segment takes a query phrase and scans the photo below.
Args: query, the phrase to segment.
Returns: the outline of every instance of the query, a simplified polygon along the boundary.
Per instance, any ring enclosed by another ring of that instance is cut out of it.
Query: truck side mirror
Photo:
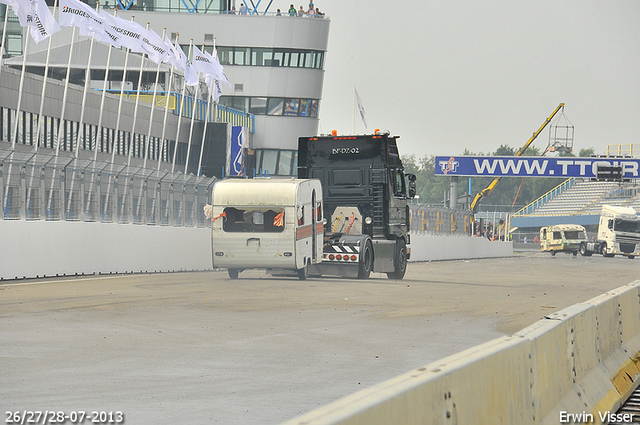
[[[409,181],[408,196],[411,199],[415,197],[416,193],[416,176],[410,173],[406,175]]]

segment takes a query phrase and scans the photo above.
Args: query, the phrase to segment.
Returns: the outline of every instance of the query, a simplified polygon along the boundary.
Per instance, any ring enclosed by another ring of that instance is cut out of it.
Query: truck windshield
[[[232,207],[228,207],[224,209],[223,231],[228,232],[245,232],[249,233],[266,232],[283,232],[284,228],[284,210],[281,208],[247,208],[245,209]]]
[[[623,232],[640,233],[640,222],[636,221],[628,221],[617,219],[616,218],[614,230]]]

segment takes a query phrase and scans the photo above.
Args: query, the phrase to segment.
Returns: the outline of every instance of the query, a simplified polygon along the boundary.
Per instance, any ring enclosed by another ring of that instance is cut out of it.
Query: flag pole
[[[18,97],[16,113],[15,118],[13,125],[14,130],[12,136],[12,150],[16,149],[15,148],[18,132],[19,117],[20,113],[22,97],[24,84],[24,80],[26,64],[26,57],[28,52],[28,48],[30,35],[27,32],[25,35],[25,45],[23,54],[23,58],[21,74],[18,93]]]
[[[191,143],[192,137],[195,118],[198,98],[198,90],[200,86],[200,77],[198,74],[198,85],[196,86],[193,103],[192,112],[188,142],[187,152],[185,164],[184,174],[187,175],[187,171],[189,163],[190,152],[191,148]],[[190,42],[193,43],[193,38]],[[194,60],[193,56],[191,60]],[[206,116],[205,119],[206,121]]]
[[[63,93],[63,97],[61,109],[60,121],[59,122],[55,145],[56,145],[56,155],[58,154],[60,141],[60,136],[62,132],[63,128],[64,118],[66,107],[70,75],[71,64],[74,46],[76,39],[76,26],[73,26],[72,33],[72,37],[71,41],[67,67],[66,76]],[[72,152],[73,150],[73,135],[72,137]],[[65,138],[66,140],[66,133]],[[76,155],[77,158],[77,152]]]
[[[3,30],[3,34],[2,39],[0,42],[0,75],[1,73],[4,60],[4,56],[6,36],[6,31],[8,20],[9,6],[5,4],[5,13]]]
[[[113,178],[113,169],[115,165],[115,154],[116,150],[115,148],[116,140],[120,141],[119,132],[122,106],[124,95],[124,88],[126,81],[126,74],[128,63],[130,48],[126,48],[123,72],[121,83],[120,96],[118,106],[114,136],[111,145],[111,149],[112,153],[111,158],[109,178],[106,195],[105,196],[105,214],[108,206],[111,189],[111,185]],[[123,147],[126,147],[126,137],[123,137]],[[133,21],[135,17],[131,16],[131,21]],[[117,213],[117,204],[116,206],[116,215]],[[114,202],[117,203],[117,198]],[[116,13],[114,9],[114,15]]]
[[[144,157],[143,162],[143,170],[146,166],[147,160],[149,156],[149,151],[151,136],[153,119],[154,111],[156,104],[157,93],[157,89],[159,81],[159,77],[161,66],[161,61],[157,65],[156,77],[155,82],[153,94],[152,104],[150,113],[146,144]],[[166,35],[166,27],[163,30],[162,40],[164,40]]]
[[[42,118],[44,103],[46,87],[48,79],[48,73],[50,58],[50,54],[52,42],[52,38],[49,34],[48,41],[48,45],[45,64],[44,75],[42,90],[40,107],[38,117],[38,123],[36,135],[36,145],[34,150],[37,151],[40,140],[40,133],[42,126],[43,116]],[[54,16],[58,6],[58,0],[54,0],[53,13]],[[56,157],[58,154],[58,149],[56,146]],[[46,138],[45,140],[45,146],[46,144]]]
[[[203,155],[205,141],[206,135],[207,125],[209,121],[209,117],[211,105],[211,100],[212,92],[211,94],[208,85],[207,87],[207,108],[206,110],[204,124],[202,140],[200,150],[199,160],[197,170],[197,176],[201,176],[201,167]],[[215,39],[214,37],[213,48],[213,54],[215,54]],[[204,44],[203,49],[204,51]]]
[[[2,205],[7,205],[10,183],[12,172],[13,158],[18,132],[18,128],[24,83],[25,70],[26,66],[26,57],[28,50],[29,41],[30,35],[23,30],[25,40],[24,43],[23,58],[18,93],[18,98],[16,108],[15,119],[13,123],[13,134],[10,133],[11,141],[11,155],[7,175],[7,179],[5,187],[4,200]],[[8,14],[8,6],[5,13]],[[5,37],[3,32],[3,41]],[[5,25],[5,32],[6,30],[6,23]]]
[[[87,64],[85,71],[85,79],[79,124],[78,131],[76,138],[76,145],[78,149],[77,155],[79,151],[80,140],[79,139],[79,132],[82,131],[82,144],[86,147],[86,133],[84,130],[84,116],[89,84],[91,80],[91,69],[90,67],[92,58],[94,43],[93,35],[90,39],[90,45]],[[95,134],[96,138],[96,142],[93,147],[94,151],[93,172],[92,171],[89,190],[87,194],[86,211],[87,216],[90,210],[93,187],[95,179],[95,173],[97,165],[96,161],[98,148],[97,140],[97,134]],[[92,149],[92,137],[89,140],[89,149]],[[96,12],[99,12],[99,2],[96,2]],[[97,131],[99,131],[99,127],[97,127]]]
[[[163,155],[164,155],[165,143],[166,125],[171,95],[171,91],[173,80],[174,68],[172,64],[170,71],[169,81],[166,87],[167,97],[166,95],[165,107],[161,137],[161,141],[160,154],[159,154],[157,170],[159,173],[160,169]],[[175,45],[178,45],[179,34],[176,34],[176,38]],[[164,28],[165,33],[167,28]]]
[[[173,173],[175,169],[176,158],[179,141],[180,129],[181,120],[183,113],[184,104],[186,92],[186,71],[185,74],[185,79],[182,93],[182,97],[179,110],[177,127],[176,138],[175,142],[171,173]],[[189,51],[190,49],[189,58],[192,54],[192,50],[193,40],[191,38]]]
[[[356,91],[355,84],[354,82],[353,99],[352,118],[352,130],[351,135],[355,134],[355,117],[356,103],[356,99],[355,95]]]
[[[94,154],[94,164],[97,160],[98,148],[98,133],[100,137],[100,143],[104,148],[104,141],[102,124],[104,112],[104,106],[107,88],[108,78],[113,47],[110,43],[108,49],[107,59],[105,67],[105,73],[103,83],[103,87],[101,95],[100,111],[97,128],[96,143]],[[105,197],[103,215],[106,215],[108,206],[109,190]],[[109,144],[108,130],[107,132],[106,149],[107,147],[107,154],[110,148],[113,150],[113,144]],[[111,171],[109,174],[109,189],[111,182],[111,173],[113,169],[113,158],[110,165]],[[117,16],[117,8],[114,8],[113,13],[113,17]],[[99,210],[97,214],[101,214]],[[114,139],[116,135],[114,132]]]
[[[129,168],[131,160],[135,136],[135,128],[136,124],[139,105],[139,100],[141,91],[142,79],[144,67],[145,54],[141,54],[140,58],[141,62],[137,88],[136,93],[136,101],[135,101],[131,135],[132,142],[128,154],[127,168]],[[147,22],[146,29],[148,31],[151,23]],[[125,192],[126,194],[126,187]]]

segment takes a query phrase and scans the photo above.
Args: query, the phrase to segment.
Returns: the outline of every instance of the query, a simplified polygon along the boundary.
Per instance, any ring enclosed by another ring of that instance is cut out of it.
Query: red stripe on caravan
[[[312,225],[305,225],[307,226],[300,227],[296,229],[296,240],[303,239],[301,238],[311,237],[312,233]]]

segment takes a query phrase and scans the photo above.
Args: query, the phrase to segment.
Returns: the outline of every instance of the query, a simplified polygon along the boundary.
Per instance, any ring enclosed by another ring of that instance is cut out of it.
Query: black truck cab
[[[360,277],[368,276],[369,271],[385,272],[392,278],[402,279],[406,270],[406,262],[410,255],[409,244],[409,207],[406,201],[415,195],[415,175],[406,175],[397,148],[397,136],[379,132],[371,135],[299,137],[298,156],[298,178],[312,178],[320,180],[323,189],[326,244],[329,251],[339,245],[357,244],[359,248]]]

